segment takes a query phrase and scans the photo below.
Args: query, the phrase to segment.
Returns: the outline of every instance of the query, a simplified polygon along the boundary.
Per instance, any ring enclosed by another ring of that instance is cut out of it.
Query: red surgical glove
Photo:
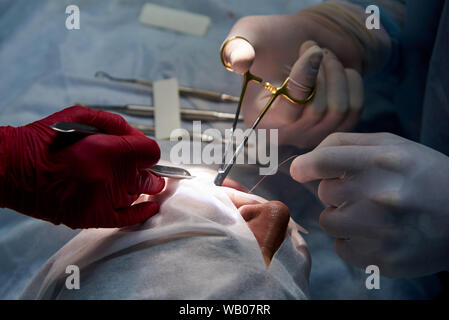
[[[0,127],[0,207],[6,207],[36,218],[47,220],[55,224],[64,224],[72,228],[109,227],[121,227],[142,222],[158,212],[160,206],[154,202],[147,202],[131,206],[141,193],[150,194],[160,193],[165,184],[164,178],[157,177],[146,170],[157,163],[160,157],[160,150],[156,142],[146,137],[141,132],[130,127],[122,117],[101,111],[75,106],[56,113],[46,118],[22,127]],[[62,121],[79,123],[94,126],[106,133],[87,136],[64,136],[52,130],[49,125]]]

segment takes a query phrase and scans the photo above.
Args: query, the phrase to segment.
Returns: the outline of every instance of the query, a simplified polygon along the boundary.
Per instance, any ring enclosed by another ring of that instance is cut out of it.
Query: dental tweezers
[[[154,116],[154,106],[138,105],[129,104],[125,105],[106,105],[86,104],[78,102],[75,104],[87,107],[93,109],[117,112],[133,116],[150,117]],[[184,120],[217,121],[233,121],[235,118],[235,114],[230,113],[220,112],[209,110],[191,109],[181,108],[180,111],[181,118]],[[242,121],[243,117],[239,116],[237,121]]]
[[[67,134],[90,135],[94,134],[105,133],[99,129],[95,127],[87,125],[69,122],[59,122],[49,126],[50,128],[60,133]],[[158,165],[154,165],[153,167],[146,169],[158,176],[176,179],[191,179],[195,177],[190,174],[190,172],[182,168],[169,166]]]
[[[86,135],[93,134],[103,133],[102,131],[95,127],[83,124],[68,122],[58,122],[50,126],[52,129],[61,133],[69,133]],[[213,136],[200,133],[189,132],[190,139],[194,141],[199,141],[207,143],[210,143],[214,141],[214,137]],[[139,124],[130,124],[130,126],[142,132],[147,136],[155,136],[155,128],[152,126],[143,125]],[[223,140],[222,143],[226,143]]]
[[[214,91],[201,89],[191,88],[192,87],[179,86],[179,93],[184,96],[189,96],[217,102],[238,102],[239,98],[231,95]],[[104,71],[98,71],[95,73],[95,77],[100,78],[105,78],[111,81],[118,82],[138,84],[144,86],[149,87],[153,87],[153,82],[149,80],[139,79],[120,78],[112,76]]]

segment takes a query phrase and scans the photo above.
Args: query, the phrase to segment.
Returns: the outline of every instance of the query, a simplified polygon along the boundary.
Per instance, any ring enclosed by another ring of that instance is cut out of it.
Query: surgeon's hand
[[[64,224],[72,228],[109,227],[119,227],[140,223],[158,212],[159,206],[154,202],[147,202],[131,206],[141,193],[154,194],[162,190],[165,183],[164,179],[155,176],[146,170],[158,162],[160,155],[160,150],[156,142],[144,136],[141,132],[130,127],[123,118],[117,115],[76,106],[56,113],[42,120],[18,128],[6,127],[0,128],[0,206],[10,208],[27,215],[57,224]],[[94,126],[108,134],[97,134],[84,137],[70,137],[59,135],[48,126],[60,121],[75,122]]]
[[[282,97],[278,98],[259,126],[261,128],[279,128],[279,143],[294,145],[301,148],[314,147],[332,132],[351,130],[358,121],[364,100],[361,74],[366,66],[366,54],[355,40],[345,30],[322,21],[313,16],[300,11],[299,13],[290,15],[250,16],[240,19],[232,28],[227,38],[240,35],[248,40],[236,39],[229,42],[224,51],[224,59],[235,72],[242,74],[249,70],[255,75],[279,86],[288,75],[292,80],[288,85],[289,92],[295,99],[304,99],[309,96],[313,87],[317,84],[317,93],[313,101],[301,106],[291,103]],[[252,82],[249,86],[243,105],[243,115],[247,127],[252,124],[268,99],[268,92],[262,85]],[[372,32],[382,46],[382,50],[388,52],[390,41],[383,29],[376,33]],[[354,5],[346,4],[357,16],[361,14],[361,20],[365,16],[364,11]],[[383,62],[379,66],[371,65],[369,69],[378,69]]]
[[[391,134],[358,134],[341,133],[330,135],[313,151],[295,159],[291,166],[291,174],[294,179],[302,183],[315,180],[321,180],[318,191],[319,199],[329,207],[321,213],[320,223],[325,232],[336,238],[335,250],[342,259],[358,267],[365,268],[369,265],[379,265],[381,275],[396,277],[415,277],[438,272],[449,268],[449,158],[437,151]]]

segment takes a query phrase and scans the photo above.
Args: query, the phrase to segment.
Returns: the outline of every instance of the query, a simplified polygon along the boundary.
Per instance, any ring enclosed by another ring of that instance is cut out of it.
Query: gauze
[[[39,273],[30,283],[21,297],[27,299],[302,299],[307,298],[310,264],[308,252],[304,242],[291,219],[285,240],[274,256],[271,265],[267,268],[255,237],[226,193],[226,188],[214,186],[212,176],[199,176],[191,180],[169,180],[164,192],[156,196],[161,204],[159,213],[142,224],[120,229],[91,229],[82,231],[46,262]],[[66,281],[71,274],[65,273],[68,265],[76,265],[80,271],[80,290],[67,290]],[[262,202],[261,198],[240,193]],[[228,192],[239,192],[228,188]]]

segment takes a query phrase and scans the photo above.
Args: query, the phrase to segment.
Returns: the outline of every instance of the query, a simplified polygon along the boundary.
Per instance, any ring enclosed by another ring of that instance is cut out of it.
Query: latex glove
[[[236,72],[241,73],[248,71],[278,86],[290,75],[291,80],[288,84],[288,90],[293,97],[301,100],[308,97],[316,84],[317,90],[315,98],[305,105],[293,104],[281,96],[277,99],[260,124],[258,128],[279,129],[279,143],[293,145],[302,148],[314,147],[329,134],[336,131],[348,131],[354,127],[359,118],[363,104],[363,85],[361,76],[357,70],[361,70],[361,55],[351,43],[340,34],[318,25],[308,17],[294,15],[247,17],[240,20],[232,29],[228,38],[238,35],[247,38],[250,43],[241,39],[235,39],[225,47],[224,58]],[[268,91],[260,84],[252,83],[248,87],[242,110],[246,126],[250,127],[268,99]],[[326,49],[322,51],[317,42]],[[340,45],[345,43],[345,49]],[[307,41],[311,39],[318,41]],[[334,54],[334,49],[338,54]]]
[[[107,227],[118,227],[135,224],[144,221],[156,213],[160,207],[154,201],[131,206],[141,193],[154,194],[159,192],[164,188],[165,180],[155,176],[146,170],[159,161],[160,150],[156,142],[144,136],[141,132],[130,127],[122,117],[106,112],[75,106],[56,113],[42,120],[18,128],[6,127],[0,128],[0,206],[10,208],[27,215],[57,224],[64,224],[72,228]],[[69,140],[67,136],[60,136],[48,126],[60,121],[75,122],[94,126],[109,134],[97,134]]]
[[[365,268],[369,265],[379,265],[381,276],[406,277],[419,276],[438,272],[449,268],[449,187],[449,158],[437,151],[391,134],[357,134],[342,133],[330,135],[313,151],[295,159],[291,166],[291,174],[294,179],[302,183],[315,180],[321,180],[318,191],[319,198],[328,206],[320,215],[320,223],[325,232],[336,238],[335,249],[340,257],[353,265]]]

